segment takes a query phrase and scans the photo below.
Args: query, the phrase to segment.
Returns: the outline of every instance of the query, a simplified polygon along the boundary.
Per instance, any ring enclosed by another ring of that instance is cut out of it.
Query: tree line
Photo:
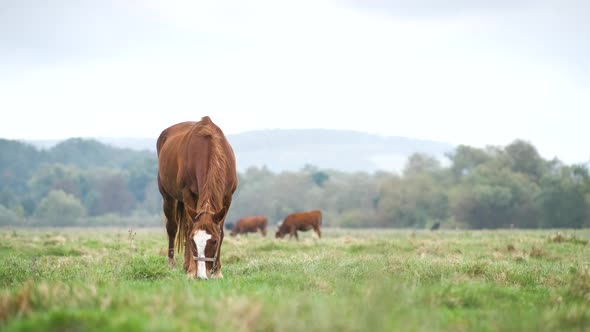
[[[239,174],[239,183],[228,218],[230,222],[247,215],[266,215],[271,224],[281,221],[288,213],[312,209],[322,209],[325,225],[341,227],[380,227],[425,228],[439,221],[443,228],[578,228],[590,226],[590,178],[587,165],[567,165],[556,159],[548,160],[541,157],[533,145],[520,139],[504,147],[477,148],[461,145],[448,155],[448,161],[442,165],[440,161],[427,155],[415,154],[409,158],[403,172],[351,173],[322,169],[309,165],[298,171],[275,173],[265,168],[252,167]],[[161,200],[156,184],[157,160],[155,153],[114,148],[92,140],[69,139],[48,150],[39,150],[26,143],[0,139],[0,225],[43,226],[93,226],[110,225],[119,226],[162,225]]]

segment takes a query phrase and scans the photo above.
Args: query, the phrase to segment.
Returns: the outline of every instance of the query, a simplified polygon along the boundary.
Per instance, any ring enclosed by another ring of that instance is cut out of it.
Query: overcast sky
[[[365,0],[231,1],[157,0],[1,0],[0,7],[0,138],[38,139],[105,136],[114,137],[156,137],[167,125],[208,115],[228,134],[267,128],[322,128],[349,129],[384,135],[403,136],[478,146],[489,144],[504,145],[519,137],[533,142],[547,159],[556,156],[569,163],[590,160],[590,0],[419,0],[407,1]]]

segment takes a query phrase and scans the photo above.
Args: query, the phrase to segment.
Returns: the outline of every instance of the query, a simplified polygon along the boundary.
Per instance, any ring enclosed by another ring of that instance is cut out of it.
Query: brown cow
[[[238,220],[235,224],[230,234],[232,236],[236,236],[237,234],[241,234],[254,233],[259,231],[264,236],[266,236],[267,218],[263,216],[251,216],[249,217],[244,217]]]
[[[163,199],[163,205],[169,242],[168,250],[169,264],[174,265],[174,246],[180,252],[184,249],[184,268],[188,276],[203,279],[222,278],[220,252],[224,236],[223,229],[224,220],[231,204],[233,194],[237,187],[237,176],[234,152],[220,128],[213,123],[207,115],[198,122],[182,122],[165,129],[160,135],[157,141],[158,165],[158,186]]]
[[[289,234],[291,239],[294,235],[297,240],[298,238],[297,231],[307,231],[313,229],[317,234],[320,239],[321,237],[321,233],[320,228],[322,221],[322,216],[321,211],[317,210],[311,210],[313,211],[300,212],[291,214],[287,216],[279,227],[275,235],[276,238],[283,238],[287,234]]]

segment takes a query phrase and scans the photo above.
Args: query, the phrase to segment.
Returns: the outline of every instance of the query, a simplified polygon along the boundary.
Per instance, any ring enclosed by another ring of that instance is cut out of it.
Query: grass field
[[[436,331],[590,331],[590,231],[443,231],[439,232],[379,230],[324,230],[325,237],[320,240],[308,233],[300,234],[300,242],[253,236],[235,238],[226,237],[222,250],[224,280],[188,281],[180,266],[169,270],[165,255],[166,237],[163,229],[98,229],[0,230],[0,330],[5,331]]]

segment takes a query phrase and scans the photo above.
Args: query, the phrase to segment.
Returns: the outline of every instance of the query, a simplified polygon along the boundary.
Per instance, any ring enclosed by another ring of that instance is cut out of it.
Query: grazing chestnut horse
[[[224,236],[223,229],[224,221],[231,204],[233,194],[237,187],[237,177],[234,153],[220,128],[212,122],[210,118],[206,116],[197,122],[182,122],[165,129],[160,135],[157,141],[158,165],[158,186],[163,199],[163,209],[166,219],[166,228],[169,242],[168,251],[169,264],[174,266],[174,246],[180,254],[184,250],[184,269],[189,277],[203,279],[222,278],[220,252]]]
[[[291,214],[287,216],[279,227],[275,235],[276,238],[283,238],[287,234],[289,234],[291,239],[294,235],[298,241],[298,236],[297,231],[307,231],[313,229],[317,234],[320,239],[321,237],[321,233],[320,228],[322,221],[322,216],[321,211],[317,210],[311,210],[313,211],[300,212]]]
[[[254,233],[259,231],[264,236],[266,236],[267,218],[263,216],[252,216],[250,217],[244,217],[238,220],[234,226],[230,234],[232,236],[236,236],[237,234],[241,234]]]

